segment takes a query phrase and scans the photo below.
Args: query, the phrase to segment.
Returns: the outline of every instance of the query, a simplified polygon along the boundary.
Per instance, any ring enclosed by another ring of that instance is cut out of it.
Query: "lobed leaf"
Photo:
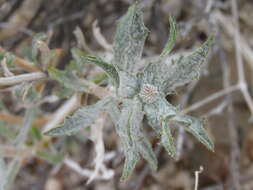
[[[123,146],[125,158],[125,161],[123,171],[121,178],[121,180],[125,180],[127,178],[133,173],[135,166],[139,160],[140,158],[136,145],[133,140],[131,134],[131,122],[130,122],[132,114],[132,107],[128,105],[132,102],[130,100],[128,101],[123,102],[123,107],[120,115],[119,120],[116,125],[116,130],[121,140]]]
[[[207,132],[204,128],[203,125],[203,121],[201,120],[196,119],[192,117],[179,114],[180,115],[178,115],[171,119],[180,123],[182,123],[186,130],[196,137],[200,142],[206,146],[209,150],[214,151],[214,146],[213,142],[210,137],[209,137]]]
[[[169,19],[170,23],[170,29],[169,38],[160,56],[163,57],[169,54],[173,48],[176,42],[177,33],[176,24],[175,18],[171,16]]]
[[[142,110],[142,104],[138,98],[134,98],[133,100],[125,100],[123,103],[123,107],[117,127],[117,132],[120,137],[121,141],[123,145],[125,156],[126,157],[123,172],[121,179],[123,180],[127,178],[133,171],[136,164],[140,158],[139,154],[148,162],[152,170],[157,170],[157,161],[156,156],[153,151],[151,145],[143,133],[142,128],[142,123],[144,114]]]
[[[140,76],[142,77],[143,84],[148,83],[157,87],[159,91],[165,93],[165,94],[172,93],[176,87],[183,85],[199,77],[201,67],[205,61],[206,57],[211,46],[214,38],[212,35],[204,44],[192,53],[185,57],[181,56],[178,59],[178,56],[174,57],[169,57],[165,59],[152,63],[148,64],[148,65]]]
[[[165,97],[159,96],[155,102],[149,104],[145,104],[144,106],[144,110],[148,120],[149,125],[156,131],[158,135],[162,134],[161,127],[161,122],[166,119],[169,118],[174,117],[177,113],[177,109],[166,100]]]
[[[60,126],[52,129],[46,132],[45,131],[45,135],[52,136],[71,135],[89,126],[94,123],[97,118],[101,112],[102,112],[106,109],[104,108],[111,100],[110,96],[105,98],[97,102],[96,104],[88,106],[83,107],[78,110],[70,117],[66,119],[64,123]]]
[[[131,135],[133,140],[136,145],[138,151],[141,155],[148,163],[150,167],[153,171],[156,171],[157,170],[157,166],[158,160],[157,162],[156,156],[152,149],[152,147],[150,143],[146,137],[143,132],[142,126],[143,122],[143,118],[144,114],[142,110],[142,104],[138,98],[135,98],[132,103],[131,108],[132,106],[132,112],[130,120],[130,127]]]
[[[134,151],[130,149],[125,151],[124,150],[125,157],[125,161],[123,169],[122,175],[120,179],[121,181],[126,180],[131,174],[132,176],[132,174],[134,170],[136,165],[140,158],[139,155],[139,153]]]
[[[118,73],[119,73],[120,84],[118,90],[118,95],[123,98],[133,98],[133,96],[137,94],[139,90],[139,85],[137,77],[135,77],[135,76],[123,71],[119,71]]]
[[[130,72],[134,71],[135,67],[135,64],[140,60],[142,53],[144,45],[148,32],[147,28],[144,26],[142,13],[140,8],[137,3],[136,3],[129,8],[127,14],[122,17],[119,21],[119,22],[117,26],[113,47],[114,53],[114,65],[121,70],[126,71],[130,73]]]

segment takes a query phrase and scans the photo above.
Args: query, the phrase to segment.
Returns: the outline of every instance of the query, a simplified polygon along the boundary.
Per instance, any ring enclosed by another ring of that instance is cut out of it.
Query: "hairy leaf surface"
[[[49,67],[48,70],[48,74],[49,72],[50,77],[56,80],[65,87],[73,90],[76,91],[86,92],[89,93],[89,87],[84,84],[80,79],[71,72],[69,71],[62,71],[57,69],[53,67]]]
[[[163,57],[169,54],[173,48],[176,42],[177,32],[176,26],[176,22],[174,18],[172,17],[169,18],[170,22],[170,29],[169,38],[161,54],[161,57]]]
[[[147,83],[151,84],[155,86],[162,92],[166,94],[171,93],[177,87],[185,84],[199,77],[200,69],[204,62],[209,50],[213,40],[213,37],[210,37],[202,46],[189,55],[184,57],[182,56],[178,58],[174,59],[169,57],[165,59],[160,60],[154,63],[150,63],[145,69],[142,76],[143,83]]]
[[[118,73],[114,66],[111,64],[104,61],[100,58],[93,55],[86,54],[80,50],[75,48],[72,51],[79,63],[80,62],[87,63],[91,63],[96,65],[103,69],[106,73],[113,81],[116,86],[120,85],[119,84],[119,78]]]
[[[168,124],[168,119],[166,119],[162,121],[162,126],[161,139],[161,143],[167,152],[171,157],[175,158],[176,154],[176,146],[175,148],[173,137],[171,133],[170,126]]]
[[[204,129],[203,125],[203,121],[189,116],[179,114],[175,117],[171,119],[180,123],[182,123],[186,130],[196,137],[200,142],[204,144],[207,148],[213,151],[214,149],[214,145],[211,139],[208,135],[207,131]]]
[[[114,63],[118,69],[130,72],[134,71],[135,65],[140,59],[142,54],[144,43],[147,36],[148,32],[147,28],[144,26],[142,13],[140,8],[137,4],[133,4],[128,10],[127,14],[120,19],[118,24],[117,27],[113,46],[114,54]]]
[[[60,126],[52,129],[46,132],[45,135],[52,136],[70,135],[75,133],[93,124],[98,117],[100,113],[104,111],[105,107],[105,105],[109,103],[111,100],[110,96],[105,98],[99,101],[96,104],[92,105],[83,107],[78,110],[70,117],[66,119],[64,123]]]
[[[121,178],[121,180],[123,180],[127,178],[133,173],[135,166],[139,160],[140,158],[139,154],[137,150],[136,144],[133,140],[131,134],[131,123],[132,111],[132,107],[128,105],[131,104],[131,100],[127,101],[127,99],[123,104],[123,106],[118,123],[117,124],[118,126],[116,127],[117,131],[117,133],[120,137],[123,146],[125,157],[125,161],[123,171]]]
[[[158,134],[160,134],[162,133],[161,128],[161,121],[174,116],[177,114],[177,109],[166,100],[165,97],[159,96],[156,101],[150,104],[145,104],[144,107],[145,114],[147,115],[147,118],[150,125]]]
[[[133,98],[133,96],[137,94],[139,90],[139,84],[137,78],[137,77],[126,72],[120,71],[119,70],[120,84],[118,90],[118,94],[120,97],[127,98]]]
[[[151,169],[155,171],[156,169],[157,171],[157,161],[156,156],[152,149],[152,147],[150,143],[146,137],[143,131],[142,127],[143,122],[143,118],[144,114],[142,108],[142,104],[138,98],[135,98],[132,103],[131,108],[132,106],[132,112],[130,120],[130,127],[131,135],[133,140],[136,145],[138,151],[142,156],[148,162]]]

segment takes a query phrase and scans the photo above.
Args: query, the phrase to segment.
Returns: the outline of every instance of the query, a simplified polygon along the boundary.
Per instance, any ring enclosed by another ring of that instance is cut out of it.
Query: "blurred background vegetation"
[[[98,99],[94,96],[86,93],[74,93],[63,87],[56,81],[43,78],[43,81],[39,81],[6,85],[0,82],[0,153],[3,162],[10,166],[14,164],[17,175],[11,190],[79,190],[83,189],[96,190],[132,189],[161,190],[189,190],[194,188],[195,178],[194,174],[202,165],[204,169],[200,175],[198,184],[200,190],[221,190],[225,189],[248,190],[253,189],[253,137],[252,120],[253,104],[252,100],[253,70],[253,1],[249,0],[139,0],[143,7],[145,23],[151,32],[145,45],[143,58],[150,59],[160,54],[167,40],[169,31],[169,15],[174,15],[178,25],[178,38],[173,53],[181,53],[189,51],[203,43],[209,35],[216,34],[216,41],[200,80],[187,85],[177,90],[175,94],[166,98],[175,105],[179,104],[182,109],[192,115],[206,120],[206,127],[215,143],[215,152],[210,152],[204,147],[181,129],[174,131],[178,152],[178,161],[173,160],[157,144],[157,140],[152,132],[148,133],[159,160],[159,169],[156,173],[152,173],[144,161],[139,163],[134,175],[128,180],[123,182],[119,181],[122,170],[124,158],[114,127],[108,118],[103,129],[103,141],[105,148],[104,164],[106,168],[105,176],[101,175],[88,185],[86,183],[94,168],[95,145],[90,138],[91,131],[84,131],[69,137],[51,138],[43,136],[42,131],[54,126],[81,105],[92,104]],[[104,57],[110,60],[112,55],[111,46],[117,21],[134,1],[128,0],[0,0],[0,56],[1,60],[0,75],[0,80],[15,75],[39,71],[38,65],[33,64],[32,47],[35,37],[42,39],[47,46],[41,48],[37,58],[43,63],[48,49],[54,50],[54,57],[49,63],[62,70],[71,64],[71,48],[78,47]],[[106,86],[107,80],[102,71],[95,66],[87,65],[84,69],[84,77],[102,87]],[[41,38],[36,33],[45,33],[47,37]]]

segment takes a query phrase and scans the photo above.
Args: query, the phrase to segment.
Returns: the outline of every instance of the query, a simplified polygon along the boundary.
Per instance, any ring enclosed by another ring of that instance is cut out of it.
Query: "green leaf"
[[[36,140],[39,141],[42,139],[41,133],[39,129],[37,128],[39,127],[32,126],[30,131],[31,135],[31,136],[35,137]]]
[[[177,33],[176,24],[175,18],[171,16],[169,19],[170,23],[170,29],[169,38],[160,56],[163,57],[169,54],[170,52],[173,48],[176,42]]]
[[[148,32],[147,28],[144,26],[142,13],[140,8],[137,3],[136,3],[129,8],[127,14],[122,17],[119,21],[119,23],[118,23],[114,40],[113,48],[114,52],[114,65],[121,70],[126,71],[130,73],[130,72],[134,71],[135,67],[135,64],[138,63],[142,55],[143,48]]]
[[[102,112],[106,109],[104,107],[111,101],[111,97],[107,97],[94,104],[95,105],[86,106],[77,110],[71,117],[67,118],[63,124],[44,133],[45,135],[52,136],[71,135],[93,124],[101,112]]]
[[[117,123],[116,124],[116,131],[120,138],[122,143],[125,157],[125,161],[123,171],[121,178],[121,180],[125,180],[127,178],[133,173],[135,166],[139,160],[140,158],[136,145],[132,138],[131,133],[131,121],[130,123],[132,113],[131,100],[125,100],[123,103],[123,107],[119,118]]]
[[[123,71],[119,71],[120,84],[118,90],[118,96],[122,97],[123,98],[131,98],[138,93],[139,89],[139,84],[137,78],[135,76]]]
[[[185,57],[176,55],[153,63],[148,64],[148,65],[144,70],[144,72],[140,75],[144,84],[148,83],[157,87],[159,91],[166,94],[174,92],[175,88],[179,86],[183,85],[199,77],[201,67],[204,63],[209,50],[212,44],[214,38],[212,35],[203,45],[192,53]]]
[[[178,121],[176,122],[182,123],[186,130],[196,137],[200,142],[206,146],[209,150],[214,151],[214,144],[210,137],[209,137],[207,132],[204,128],[203,125],[203,121],[201,120],[199,120],[189,116],[179,115],[175,116],[177,117],[172,118],[173,121]]]
[[[169,155],[174,158],[176,157],[176,149],[174,143],[173,137],[171,133],[170,127],[168,125],[168,119],[166,119],[162,121],[162,128],[161,139],[161,143]]]
[[[121,112],[118,107],[118,103],[117,100],[112,97],[111,101],[107,104],[105,108],[106,110],[106,112],[108,112],[110,116],[110,117],[114,123],[117,131],[118,131],[118,126],[120,126],[116,124],[118,123],[121,113]]]
[[[31,51],[31,55],[32,61],[36,62],[37,56],[39,52],[39,41],[43,41],[47,39],[47,35],[44,33],[37,33],[33,38],[32,42]]]
[[[64,154],[62,153],[57,152],[55,153],[42,151],[38,151],[37,153],[36,151],[36,156],[37,156],[43,159],[48,161],[49,162],[53,164],[58,164],[62,162],[64,158]]]
[[[103,69],[106,73],[113,81],[116,86],[120,85],[119,84],[119,78],[118,73],[114,66],[113,65],[108,63],[104,61],[100,58],[93,55],[84,55],[84,54],[79,58],[86,62],[92,63],[98,66]]]
[[[120,180],[123,180],[130,176],[134,170],[135,166],[140,158],[139,152],[143,158],[148,162],[152,170],[157,170],[157,161],[156,156],[153,151],[151,145],[148,140],[145,136],[142,130],[143,113],[142,108],[142,103],[136,98],[133,100],[124,100],[123,104],[123,108],[121,113],[119,117],[119,112],[115,104],[112,108],[111,114],[114,121],[115,119],[117,123],[116,130],[118,135],[120,136],[121,141],[123,145],[125,157],[126,157],[122,176]],[[118,123],[117,118],[119,118]]]
[[[76,62],[79,67],[81,67],[85,64],[87,64],[87,61],[83,58],[85,58],[86,54],[85,52],[77,48],[72,48],[71,51],[72,56]]]
[[[140,158],[138,152],[132,151],[134,150],[128,149],[130,150],[125,151],[125,161],[123,170],[122,175],[120,179],[121,181],[126,180],[131,174],[132,176],[132,174],[134,170],[136,165]]]
[[[73,90],[76,91],[86,92],[89,93],[89,87],[86,85],[76,76],[70,71],[66,71],[58,70],[52,66],[48,68],[48,71],[49,75],[52,79],[56,80],[65,87]]]
[[[152,149],[152,147],[150,143],[146,137],[143,132],[142,126],[143,122],[143,118],[144,114],[142,110],[142,103],[136,97],[132,102],[131,109],[132,107],[132,113],[130,119],[130,128],[131,136],[133,140],[136,145],[138,151],[141,155],[149,164],[150,168],[154,171],[158,170],[157,169],[157,165],[158,161],[157,162],[156,156]]]
[[[0,121],[0,134],[9,138],[14,139],[16,135],[15,134],[12,129],[8,128],[4,122],[2,121]]]
[[[169,118],[174,117],[177,113],[177,109],[166,100],[165,97],[159,96],[155,102],[149,104],[145,104],[144,106],[144,110],[148,120],[149,125],[156,131],[158,135],[162,134],[161,127],[161,122],[166,119]]]

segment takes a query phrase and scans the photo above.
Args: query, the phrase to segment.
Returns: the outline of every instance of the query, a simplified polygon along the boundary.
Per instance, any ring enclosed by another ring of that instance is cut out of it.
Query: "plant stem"
[[[197,103],[194,104],[182,111],[185,113],[187,113],[199,108],[203,106],[212,101],[221,97],[237,90],[241,90],[240,89],[239,85],[233,85],[235,86],[231,86],[227,88],[214,93],[214,94],[211,95],[202,100],[197,102]]]
[[[22,128],[21,128],[16,140],[17,141],[13,144],[18,148],[16,149],[21,149],[25,142],[31,126],[35,113],[35,108],[30,108],[26,110],[24,123]],[[4,189],[9,189],[11,184],[13,184],[13,182],[21,166],[22,157],[20,155],[20,151],[18,151],[15,156],[15,157],[11,162],[8,167],[5,178],[3,184]]]
[[[33,73],[22,74],[14,76],[8,77],[4,77],[0,78],[0,86],[12,85],[17,84],[23,82],[33,81],[38,80],[44,79],[48,76],[45,73],[41,72],[31,72]]]

